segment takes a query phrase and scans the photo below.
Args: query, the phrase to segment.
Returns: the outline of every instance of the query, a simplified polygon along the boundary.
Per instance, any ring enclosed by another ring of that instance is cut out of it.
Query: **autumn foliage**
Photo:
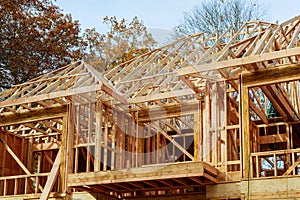
[[[102,22],[107,25],[108,31],[104,34],[98,33],[95,28],[86,30],[82,35],[80,32],[80,26],[78,21],[72,19],[70,14],[64,15],[61,9],[54,4],[52,0],[0,0],[0,91],[14,85],[22,83],[38,76],[66,65],[72,62],[84,59],[87,62],[98,68],[99,72],[112,68],[121,63],[147,52],[154,47],[155,41],[148,32],[142,21],[139,21],[136,16],[129,24],[124,18],[120,22],[114,17],[105,17]]]
[[[83,36],[86,47],[85,61],[91,64],[97,68],[101,71],[104,71],[112,68],[119,64],[129,60],[139,55],[146,53],[154,47],[156,43],[151,34],[147,30],[146,26],[135,16],[130,23],[123,18],[119,22],[116,17],[105,17],[102,22],[107,25],[108,30],[107,33],[103,34],[98,33],[95,28],[86,30]]]
[[[80,30],[78,22],[73,20],[71,15],[64,15],[58,7],[53,4],[51,0],[1,0],[0,5],[0,90],[15,84],[21,83],[42,74],[58,68],[81,58],[82,56],[80,48],[81,44],[81,39],[79,35]]]

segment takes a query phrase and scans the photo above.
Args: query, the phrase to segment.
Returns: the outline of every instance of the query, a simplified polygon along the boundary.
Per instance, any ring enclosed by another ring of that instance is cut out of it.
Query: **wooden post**
[[[120,138],[119,136],[120,142],[120,149],[119,147],[120,153],[120,167],[122,168],[126,167],[126,164],[125,151],[126,150],[125,147],[126,133],[125,126],[126,128],[125,123],[125,114],[122,112],[120,112],[120,117],[121,115],[120,122],[119,124],[118,124],[120,128],[119,131],[120,129]]]
[[[108,162],[108,110],[106,107],[105,111],[104,126],[104,131],[103,140],[104,144],[103,159],[103,171],[106,171],[107,170]]]
[[[126,119],[124,113],[120,112],[118,112],[116,126],[117,124],[116,142],[117,147],[116,152],[117,152],[116,157],[116,164],[118,169],[124,168],[128,164],[125,156],[126,147],[125,149],[126,141],[126,132],[125,127],[126,129],[125,122]]]
[[[203,113],[203,119],[202,117],[203,125],[203,160],[206,162],[210,162],[212,161],[210,156],[211,152],[211,140],[210,121],[211,117],[210,102],[210,84],[208,83],[206,83],[205,90],[204,106]]]
[[[136,134],[135,121],[133,118],[131,121],[129,132],[130,130],[131,136],[131,141],[132,151],[131,150],[132,157],[131,166],[133,169],[136,165]],[[138,115],[136,112],[136,124],[138,121]]]
[[[37,169],[37,173],[38,175],[41,171],[41,162],[42,156],[40,152],[38,155]],[[36,185],[39,185],[39,179],[40,179],[37,175],[36,177]],[[38,193],[39,192],[39,188],[37,187],[35,187],[35,193]]]
[[[68,182],[68,174],[69,174],[73,172],[74,156],[74,146],[75,128],[75,122],[74,124],[75,119],[73,111],[73,106],[72,104],[67,108],[69,108],[68,111],[67,130],[66,134],[67,142],[66,140],[67,147],[66,162],[66,175],[65,180],[67,192],[69,194],[70,191],[69,191],[67,186]]]
[[[251,142],[250,141],[250,125],[249,106],[249,98],[248,87],[246,86],[242,86],[242,96],[241,100],[242,116],[242,133],[243,153],[243,178],[249,178],[250,174],[250,146]]]
[[[134,123],[134,119],[130,117],[128,120],[128,147],[127,151],[128,155],[128,167],[131,168],[135,165],[133,165],[134,150],[133,133],[134,127],[131,125]]]
[[[101,144],[102,126],[102,117],[103,113],[102,109],[102,102],[98,101],[97,103],[96,101],[96,125],[95,142],[95,155],[94,170],[96,171],[100,171],[101,161]]]
[[[213,166],[217,167],[220,153],[219,154],[218,148],[219,150],[219,123],[219,113],[218,99],[217,83],[215,82],[214,81],[211,85],[212,89],[211,94],[211,116],[210,121],[211,119],[210,128],[209,128],[211,131],[211,154],[212,162]]]
[[[80,117],[81,107],[79,104],[77,107],[76,105],[76,133],[75,133],[76,135],[75,140],[76,138],[75,145],[76,145],[75,150],[75,158],[74,169],[74,173],[78,173],[79,154],[79,147],[78,147],[80,135],[81,134],[80,119],[81,121]]]
[[[67,190],[67,184],[66,164],[66,158],[65,160],[67,153],[67,119],[68,121],[67,116],[64,116],[63,118],[62,131],[61,148],[61,152],[60,157],[61,161],[60,170],[60,180],[61,192],[66,192]],[[69,111],[70,110],[66,111],[69,112]]]
[[[28,144],[27,159],[27,163],[26,165],[29,171],[32,172],[33,172],[33,166],[34,168],[33,163],[33,137],[31,136],[28,140]]]
[[[220,111],[221,115],[220,117],[221,121],[222,128],[221,133],[221,154],[222,154],[221,158],[221,162],[224,163],[223,168],[227,176],[227,168],[228,162],[227,164],[228,156],[227,149],[228,151],[227,144],[228,146],[227,141],[228,136],[227,129],[227,108],[228,104],[227,99],[226,85],[226,81],[224,81],[222,87],[219,87],[220,91],[224,96],[223,97],[223,110]]]
[[[151,153],[151,164],[155,164],[156,162],[157,155],[156,140],[156,134],[154,134],[151,138],[151,146],[152,144]],[[175,157],[175,153],[173,153],[173,157]],[[150,127],[150,124],[149,125]],[[151,127],[150,128],[151,130]],[[174,148],[175,150],[175,147]]]
[[[115,168],[115,163],[116,147],[115,143],[116,133],[116,126],[115,119],[113,119],[112,128],[112,134],[111,139],[112,137],[111,141],[112,139],[112,145],[111,160],[111,170],[114,170]]]
[[[69,198],[68,183],[68,174],[72,172],[73,168],[73,155],[74,135],[74,128],[73,109],[72,105],[69,104],[67,110],[67,114],[63,117],[62,132],[61,146],[60,155],[60,169],[59,167],[60,174],[60,180],[61,192],[66,193],[68,199]],[[55,173],[57,172],[52,172]]]
[[[116,131],[116,155],[115,153],[116,157],[116,169],[121,169],[121,161],[122,163],[121,156],[121,146],[120,142],[121,138],[120,134],[121,130],[120,129],[120,125],[122,120],[121,117],[122,117],[121,112],[116,112],[117,116]]]
[[[157,131],[157,132],[155,136],[156,136],[156,164],[159,164],[161,159],[161,155],[160,154],[161,150],[160,141],[160,134],[159,129],[155,131]]]
[[[204,133],[203,124],[203,116],[204,114],[203,109],[203,105],[202,101],[199,101],[199,107],[198,116],[199,116],[198,120],[199,126],[198,125],[199,129],[198,131],[199,133],[199,155],[198,159],[201,161],[203,161],[203,137]]]
[[[240,167],[240,176],[243,177],[244,177],[243,168],[244,165],[243,160],[243,150],[242,152],[243,144],[243,140],[242,142],[243,136],[242,138],[243,132],[242,134],[243,128],[242,130],[243,125],[243,121],[242,102],[242,77],[240,74],[239,78],[238,97],[237,96],[238,100],[239,104],[238,103],[239,119],[239,124],[238,133],[237,132],[235,136],[237,136],[237,134],[239,134],[238,138],[239,137],[240,138],[239,143],[240,149],[241,149],[239,153]]]
[[[144,163],[144,129],[143,124],[139,124],[137,138],[137,151],[138,155],[137,153],[138,159],[138,167],[141,167]]]
[[[199,123],[200,125],[199,118],[199,114],[200,110],[198,107],[198,112],[194,113],[194,160],[195,162],[199,161],[199,150],[200,146],[199,141]],[[201,106],[200,102],[199,105],[200,106]]]
[[[87,144],[86,153],[87,157],[86,162],[87,160],[86,165],[86,172],[90,172],[91,170],[91,158],[92,160],[91,153],[91,146],[90,148],[91,142],[92,133],[93,119],[93,115],[92,108],[93,104],[91,103],[90,102],[88,108],[86,108],[89,113],[88,116],[88,121]]]
[[[151,127],[152,126],[148,125],[147,130],[146,145],[146,152],[145,150],[146,156],[146,164],[150,164],[150,158],[151,148],[150,150],[151,144]]]

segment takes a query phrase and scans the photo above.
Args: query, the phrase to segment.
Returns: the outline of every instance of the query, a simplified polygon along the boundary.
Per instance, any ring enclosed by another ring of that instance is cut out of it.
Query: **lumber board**
[[[151,165],[138,168],[133,168],[116,170],[107,172],[99,172],[81,173],[79,177],[78,174],[70,174],[69,179],[68,186],[92,185],[95,184],[105,184],[126,182],[145,181],[174,178],[182,178],[189,177],[204,176],[207,165],[201,162],[188,162],[184,163],[176,163],[156,165]]]
[[[262,69],[251,72],[243,73],[242,76],[242,81],[243,85],[247,85],[248,87],[252,87],[271,84],[300,80],[300,64],[289,64],[291,65],[287,65],[270,68]]]
[[[32,149],[34,152],[37,151],[44,151],[55,150],[60,148],[60,144],[57,142],[50,142],[46,143],[40,143],[34,144],[32,145]]]
[[[242,151],[243,157],[243,170],[244,178],[248,178],[249,177],[250,169],[250,155],[251,149],[250,151],[251,146],[250,139],[250,123],[249,104],[249,94],[248,87],[246,86],[242,86],[242,122],[243,120],[242,127],[242,135],[243,153]]]
[[[0,114],[0,126],[16,125],[17,124],[28,123],[36,121],[48,120],[50,119],[62,117],[66,114],[66,106],[55,106],[57,107],[52,107],[39,109],[35,109],[28,111],[21,111],[17,113],[5,115],[4,114]]]
[[[195,94],[195,91],[189,88],[187,88],[183,90],[176,90],[168,92],[154,94],[150,94],[150,95],[134,97],[134,98],[128,100],[128,103],[131,104],[146,102],[158,100],[168,98],[174,98],[183,96],[187,95],[191,95]]]
[[[229,60],[217,62],[213,62],[208,64],[204,64],[197,66],[187,67],[178,71],[178,75],[182,75],[180,76],[187,75],[202,72],[213,70],[222,69],[230,67],[240,66],[247,65],[254,63],[262,62],[264,61],[271,60],[288,57],[293,56],[299,56],[300,54],[300,47],[296,47],[291,49],[286,49],[272,52],[261,54],[248,56],[246,57]]]
[[[170,118],[174,117],[178,117],[186,115],[193,114],[197,111],[198,107],[198,101],[193,102],[178,104],[167,104],[159,106],[147,107],[141,108],[143,109],[138,110],[138,118],[139,122],[150,121],[154,121],[154,120]]]
[[[0,102],[0,107],[12,106],[29,103],[40,101],[48,100],[62,97],[66,97],[74,95],[82,94],[88,92],[94,92],[100,90],[101,90],[102,84],[95,84],[97,85],[88,86],[77,88],[72,88],[64,91],[60,91],[46,94],[42,94],[28,97],[24,98],[13,99]]]
[[[40,198],[40,200],[47,200],[49,197],[51,191],[53,187],[58,176],[59,171],[60,167],[60,162],[61,160],[60,155],[61,153],[61,149],[60,149],[57,154],[53,165],[52,167],[46,183],[44,189]]]
[[[248,181],[242,181],[241,184],[241,193],[243,193],[247,195],[249,191],[250,193],[249,195],[250,199],[263,199],[265,198],[270,199],[278,197],[285,199],[289,199],[289,197],[295,197],[297,193],[300,194],[299,185],[299,181],[300,181],[299,177],[288,177],[290,178],[282,177],[278,177],[274,178],[264,179],[259,179],[251,180],[248,184]],[[250,187],[250,190],[247,188]],[[247,185],[250,184],[250,186]]]
[[[199,114],[200,116],[199,112],[201,111],[197,110],[199,111],[194,114],[194,161],[196,162],[200,160],[200,156],[201,156],[200,152],[200,148],[203,148],[200,145],[200,119]],[[200,103],[199,108],[201,105]]]

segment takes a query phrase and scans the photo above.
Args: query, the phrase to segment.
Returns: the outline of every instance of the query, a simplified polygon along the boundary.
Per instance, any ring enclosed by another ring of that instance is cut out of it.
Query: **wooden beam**
[[[202,72],[220,69],[237,66],[250,65],[248,64],[254,63],[283,58],[287,57],[300,55],[300,47],[296,47],[291,49],[286,49],[272,52],[255,55],[240,58],[223,61],[217,62],[212,62],[208,64],[205,64],[197,66],[187,67],[177,71],[179,75],[184,76],[182,75],[187,75]]]
[[[126,98],[124,98],[120,92],[115,88],[114,87],[107,79],[107,78],[102,75],[103,74],[98,72],[100,71],[98,71],[90,65],[86,63],[83,63],[86,70],[100,83],[101,83],[101,87],[102,91],[106,92],[109,95],[113,97],[122,103],[126,105],[127,103]]]
[[[126,105],[127,103],[127,102],[126,98],[122,96],[122,94],[115,89],[112,88],[107,85],[103,84],[102,85],[101,89],[109,95],[117,100],[121,102],[121,103]]]
[[[285,82],[291,81],[300,80],[300,64],[292,64],[290,65],[286,65],[278,67],[269,68],[258,70],[252,72],[244,73],[241,75],[243,76],[242,81],[243,85],[247,85],[248,87],[252,87],[270,84]]]
[[[260,118],[265,124],[268,124],[268,119],[265,113],[260,109],[256,106],[252,99],[249,101],[250,107]]]
[[[181,90],[177,90],[168,92],[153,94],[148,95],[144,96],[139,96],[128,100],[128,103],[130,104],[141,103],[143,102],[154,101],[169,98],[174,98],[182,96],[190,95],[195,94],[195,91],[189,88],[188,88]]]
[[[150,181],[146,181],[142,182],[144,183],[151,186],[155,188],[158,188],[159,187],[158,183],[154,182],[149,180]]]
[[[198,101],[195,102],[178,104],[167,105],[167,104],[161,106],[145,107],[137,111],[139,115],[138,118],[140,122],[157,120],[160,119],[164,119],[173,117],[177,117],[186,115],[193,114],[197,111],[198,107]]]
[[[136,187],[141,189],[145,189],[145,187],[143,183],[141,182],[130,182],[128,183]]]
[[[12,114],[0,114],[0,126],[16,125],[17,124],[27,123],[37,121],[45,120],[62,117],[66,112],[66,106],[60,106],[58,107],[42,108],[35,109],[28,111],[22,111]]]
[[[190,179],[197,183],[201,185],[203,185],[203,181],[200,179],[196,177],[189,177],[189,179]]]
[[[35,151],[44,151],[55,150],[60,148],[60,144],[57,142],[49,142],[47,143],[41,143],[33,144],[32,148],[34,152]]]
[[[288,112],[287,114],[280,105],[278,101],[273,95],[274,95],[274,93],[272,94],[270,91],[273,89],[268,86],[262,86],[261,89],[266,96],[270,101],[274,107],[279,113],[284,120],[284,121],[288,121],[288,114],[287,116]]]
[[[159,182],[164,184],[169,187],[173,187],[175,185],[171,182],[169,181],[171,180],[166,180],[160,179],[162,180],[156,180]]]
[[[60,149],[57,154],[53,165],[49,175],[46,182],[45,187],[40,198],[40,200],[47,200],[53,187],[58,176],[60,165],[61,157],[60,159],[61,150],[62,149]]]
[[[197,87],[195,85],[189,78],[188,76],[180,76],[180,79],[192,89],[195,93],[200,94],[198,93],[203,93],[204,91],[203,89],[201,90]]]
[[[47,152],[42,152],[49,164],[53,166],[54,162],[53,163],[52,157],[51,159]],[[52,152],[48,152],[51,153],[52,155]]]
[[[94,92],[100,90],[101,90],[102,84],[98,84],[96,85],[88,86],[77,88],[71,88],[64,91],[55,92],[44,94],[37,95],[28,97],[21,97],[17,99],[13,99],[0,102],[0,107],[12,106],[17,105],[35,102],[40,101],[53,99],[63,97],[67,97],[69,96],[81,94],[89,92]]]
[[[141,181],[146,184],[150,185],[154,187],[159,186],[150,183],[147,181],[153,181],[157,180],[178,178],[195,177],[204,176],[205,173],[204,170],[207,170],[205,163],[201,162],[187,162],[185,163],[170,163],[159,165],[152,165],[144,166],[139,168],[135,168],[123,169],[106,172],[101,171],[97,172],[82,173],[79,177],[78,174],[69,174],[69,181],[68,183],[69,187],[85,185],[94,185],[99,184],[101,185],[126,182],[137,182]]]
[[[297,166],[300,164],[300,159],[296,160],[298,161],[295,161],[293,165],[291,165],[283,175],[283,176],[287,175],[291,175],[290,174],[295,168]]]
[[[180,179],[171,179],[174,181],[186,186],[188,185],[188,182],[186,180]]]

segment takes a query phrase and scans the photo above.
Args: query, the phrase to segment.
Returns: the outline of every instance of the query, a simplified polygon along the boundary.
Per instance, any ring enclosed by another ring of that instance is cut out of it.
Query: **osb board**
[[[241,193],[245,195],[247,198],[248,194],[248,190],[250,194],[251,195],[249,195],[251,199],[277,199],[300,198],[300,186],[299,188],[300,181],[300,177],[288,177],[284,178],[282,177],[278,177],[276,178],[267,178],[247,181],[247,180],[241,182]],[[249,187],[248,185],[249,182]]]
[[[211,199],[218,199],[237,198],[241,197],[241,183],[239,182],[234,182],[230,183],[225,183],[213,185],[207,185],[206,188],[206,198]]]

